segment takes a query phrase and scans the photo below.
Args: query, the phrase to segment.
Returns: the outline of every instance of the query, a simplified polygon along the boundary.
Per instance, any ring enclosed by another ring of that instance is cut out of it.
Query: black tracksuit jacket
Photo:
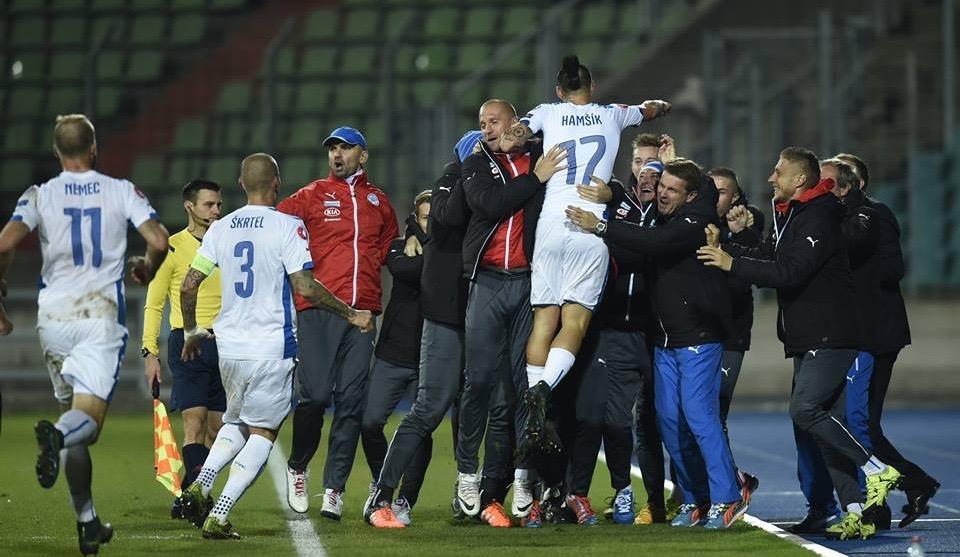
[[[676,348],[724,341],[732,328],[729,292],[725,278],[719,270],[706,267],[697,259],[696,250],[705,244],[704,228],[709,224],[719,224],[716,208],[718,194],[711,180],[705,176],[698,196],[669,216],[658,215],[655,228],[646,228],[624,220],[609,220],[606,236],[609,245],[617,244],[619,248],[652,256],[653,262],[650,279],[653,307],[659,326],[655,336],[657,347]]]
[[[750,349],[754,310],[754,302],[752,292],[752,285],[748,282],[728,274],[727,280],[730,291],[733,327],[724,343],[724,350],[745,352]],[[744,192],[731,206],[745,205],[754,218],[754,225],[734,234],[729,231],[725,218],[720,218],[720,230],[721,244],[736,243],[741,245],[754,247],[759,246],[762,241],[765,217],[759,208],[748,204]]]
[[[775,211],[771,234],[760,247],[746,248],[732,243],[726,248],[734,258],[730,275],[760,286],[776,288],[778,303],[777,333],[788,357],[823,348],[861,349],[861,325],[856,302],[853,279],[841,231],[841,225],[845,211],[841,201],[829,192],[833,181],[825,178],[815,187],[820,193],[806,201],[790,200],[786,212]]]
[[[406,238],[416,234],[422,246],[427,240],[426,235],[420,228],[413,215],[407,219],[406,237],[392,241],[386,260],[386,264],[393,278],[390,298],[383,315],[380,334],[375,350],[376,357],[395,365],[416,370],[419,365],[419,353],[423,319],[420,306],[421,278],[423,267],[423,255],[409,257],[404,252]]]
[[[420,304],[423,317],[439,323],[463,328],[465,317],[467,283],[462,277],[462,250],[464,231],[470,218],[470,212],[464,197],[460,181],[461,164],[455,161],[446,165],[443,175],[436,181],[432,193],[427,238],[423,245],[423,271],[421,277],[421,287]]]
[[[529,172],[511,180],[507,171],[485,144],[481,142],[481,150],[465,159],[462,168],[462,185],[467,204],[472,214],[464,235],[462,269],[463,276],[471,280],[475,278],[486,249],[499,224],[518,210],[523,208],[523,245],[526,259],[532,263],[537,224],[543,203],[545,188],[533,172],[536,163],[542,154],[542,149],[538,143],[531,144]]]
[[[895,353],[911,342],[904,303],[899,288],[899,282],[903,275],[904,268],[899,239],[899,226],[891,211],[880,202],[867,197],[858,189],[848,194],[843,200],[846,211],[842,228],[855,285],[857,305],[862,319],[862,349],[874,354]]]

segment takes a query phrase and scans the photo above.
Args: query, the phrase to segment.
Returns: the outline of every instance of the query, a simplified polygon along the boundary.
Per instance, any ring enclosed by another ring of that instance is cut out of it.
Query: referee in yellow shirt
[[[226,406],[225,392],[221,381],[215,339],[201,340],[201,356],[186,363],[180,357],[183,344],[183,322],[180,303],[180,286],[209,226],[221,216],[221,187],[212,181],[192,180],[183,189],[183,205],[188,217],[188,227],[170,237],[168,254],[148,287],[141,352],[144,358],[146,380],[149,388],[155,379],[162,382],[158,340],[164,305],[170,300],[170,333],[168,339],[168,364],[173,377],[173,385],[170,410],[180,409],[183,421],[183,456],[186,473],[182,483],[183,488],[190,485],[196,477],[222,424],[222,416]],[[220,273],[216,269],[200,286],[196,313],[197,325],[210,330],[221,307]],[[181,518],[180,501],[176,500],[171,512],[173,518]]]

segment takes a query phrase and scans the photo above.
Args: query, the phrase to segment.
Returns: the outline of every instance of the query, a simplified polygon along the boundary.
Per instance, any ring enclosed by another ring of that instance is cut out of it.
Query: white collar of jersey
[[[345,180],[349,185],[353,186],[357,180],[364,171],[362,167],[361,167],[352,175],[345,178]]]

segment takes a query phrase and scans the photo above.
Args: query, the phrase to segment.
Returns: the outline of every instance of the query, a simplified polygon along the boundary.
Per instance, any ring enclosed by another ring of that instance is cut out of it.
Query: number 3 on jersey
[[[596,143],[596,149],[586,165],[582,179],[579,183],[586,184],[590,184],[590,178],[593,174],[598,164],[605,153],[606,147],[606,138],[602,135],[583,136],[579,141],[580,145],[586,145],[592,143]],[[566,150],[567,154],[567,175],[566,184],[571,185],[576,184],[576,172],[577,168],[576,151],[576,142],[570,140],[557,144],[559,148]]]
[[[254,258],[254,244],[250,241],[241,241],[236,244],[234,250],[234,256],[238,258],[243,258],[244,260],[240,267],[240,271],[246,274],[245,282],[234,282],[236,294],[242,298],[248,298],[253,294],[254,286],[254,274],[253,270]]]

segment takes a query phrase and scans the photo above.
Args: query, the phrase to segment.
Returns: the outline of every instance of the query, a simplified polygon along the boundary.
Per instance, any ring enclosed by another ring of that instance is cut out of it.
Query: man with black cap
[[[338,316],[296,296],[299,347],[295,386],[298,400],[293,419],[293,445],[288,463],[287,484],[287,502],[294,511],[304,513],[308,510],[307,467],[319,445],[325,411],[333,401],[335,409],[323,479],[325,490],[321,515],[336,520],[342,516],[342,495],[353,464],[361,429],[367,379],[376,331],[361,332]],[[328,177],[311,182],[278,205],[278,210],[301,218],[306,224],[315,277],[340,299],[354,308],[381,313],[381,289],[380,272],[391,243],[398,235],[397,217],[385,193],[368,182],[364,167],[369,157],[365,137],[352,127],[339,127],[322,144],[327,148],[330,171]]]

